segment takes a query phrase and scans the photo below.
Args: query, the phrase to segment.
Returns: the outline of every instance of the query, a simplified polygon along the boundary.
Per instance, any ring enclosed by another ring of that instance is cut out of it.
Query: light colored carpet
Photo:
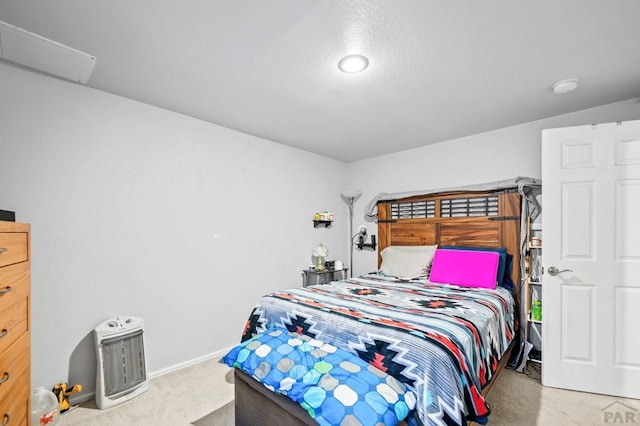
[[[152,380],[150,390],[137,398],[106,410],[98,410],[92,401],[61,416],[61,426],[126,426],[131,425],[140,426],[234,426],[232,370],[213,359]],[[541,386],[538,365],[530,364],[525,374],[506,369],[497,380],[488,397],[492,412],[489,418],[489,426],[605,425],[605,412],[613,410],[625,410],[625,406],[640,413],[640,401],[545,387]],[[640,426],[640,417],[636,421]]]
[[[234,397],[234,385],[225,379],[228,374],[232,378],[231,370],[226,365],[220,364],[216,358],[151,380],[150,390],[143,394],[119,405],[103,410],[98,410],[93,400],[60,416],[62,426],[134,426],[190,426],[195,421],[201,418],[232,401]]]
[[[227,404],[204,417],[192,423],[195,426],[227,426],[234,425],[235,417],[234,403],[233,401]]]
[[[525,374],[505,369],[498,378],[487,398],[492,410],[489,420],[490,426],[577,425],[602,425],[606,424],[604,416],[612,403],[617,410],[615,402],[623,402],[633,409],[640,410],[640,401],[609,396],[545,387],[541,385],[539,364],[529,363]]]

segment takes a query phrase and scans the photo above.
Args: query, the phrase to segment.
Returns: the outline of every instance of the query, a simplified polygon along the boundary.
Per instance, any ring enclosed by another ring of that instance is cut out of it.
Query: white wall
[[[62,380],[83,384],[88,392],[94,390],[95,366],[92,331],[100,322],[116,314],[142,316],[146,323],[146,345],[150,372],[157,372],[237,344],[245,321],[258,297],[269,291],[301,285],[301,270],[309,265],[312,249],[321,241],[330,249],[330,258],[346,259],[347,207],[338,195],[344,187],[346,164],[147,105],[0,63],[0,208],[16,211],[18,221],[32,223],[32,383],[49,387]],[[326,210],[335,212],[335,227],[313,229],[313,212]]]
[[[364,215],[364,208],[376,194],[460,186],[506,179],[522,176],[541,178],[541,131],[546,128],[562,127],[587,124],[640,119],[640,98],[626,101],[511,127],[383,156],[351,163],[347,166],[347,181],[350,187],[361,189],[364,193],[354,208],[354,230],[360,224],[366,224],[369,233],[376,233],[376,224],[368,222]],[[375,270],[377,266],[377,252],[356,251],[354,255],[354,271],[356,275]],[[455,126],[455,119],[450,123]]]

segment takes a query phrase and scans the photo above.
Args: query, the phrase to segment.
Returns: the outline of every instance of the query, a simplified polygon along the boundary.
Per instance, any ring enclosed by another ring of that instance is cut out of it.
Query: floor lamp
[[[349,234],[350,256],[350,260],[349,267],[350,277],[353,277],[353,206],[355,202],[359,199],[362,194],[361,190],[352,190],[350,191],[343,191],[340,195],[342,199],[346,202],[349,209]]]

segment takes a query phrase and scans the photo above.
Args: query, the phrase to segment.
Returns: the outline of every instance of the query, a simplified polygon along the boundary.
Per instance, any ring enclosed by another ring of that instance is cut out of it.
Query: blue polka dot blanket
[[[284,329],[272,328],[247,340],[230,351],[222,360],[227,365],[241,369],[262,383],[271,390],[285,395],[301,405],[319,425],[395,425],[406,417],[415,405],[415,395],[405,385],[351,353],[319,340]]]
[[[467,421],[486,423],[491,410],[482,393],[482,389],[492,379],[500,361],[514,338],[515,316],[513,295],[505,288],[487,289],[430,283],[426,280],[405,281],[378,274],[369,274],[328,284],[273,292],[260,299],[251,313],[243,331],[242,341],[246,343],[256,336],[274,329],[281,329],[308,337],[307,345],[313,347],[309,342],[320,342],[345,351],[394,378],[415,394],[415,408],[405,420],[410,424],[437,425],[466,425]],[[278,368],[270,358],[254,378]],[[310,401],[299,400],[311,414],[317,413],[317,399]],[[341,424],[327,420],[328,424]]]

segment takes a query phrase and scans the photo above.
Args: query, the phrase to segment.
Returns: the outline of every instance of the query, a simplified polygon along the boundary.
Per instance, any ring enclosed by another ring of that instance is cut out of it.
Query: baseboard
[[[83,392],[69,397],[69,403],[72,408],[72,410],[74,406],[82,404],[94,398],[95,396],[95,391],[90,392],[86,393]]]
[[[154,379],[173,372],[219,357],[227,353],[233,347],[228,347],[197,358],[196,358],[180,363],[155,371],[149,373],[149,379]],[[95,391],[77,394],[69,397],[69,402],[71,406],[79,405],[92,399],[95,397]]]
[[[220,357],[228,352],[233,347],[228,347],[200,357],[177,364],[149,373],[149,378],[153,379],[170,373],[176,371],[210,360],[217,357]]]

